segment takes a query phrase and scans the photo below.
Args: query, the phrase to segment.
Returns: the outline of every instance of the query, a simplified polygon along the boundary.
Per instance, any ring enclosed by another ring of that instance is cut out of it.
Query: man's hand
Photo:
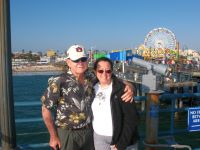
[[[128,102],[132,102],[133,100],[134,94],[134,90],[135,90],[133,86],[130,82],[124,81],[123,81],[126,86],[125,87],[124,91],[125,93],[121,96],[123,97],[121,97],[123,101]]]
[[[54,150],[60,150],[61,148],[61,143],[58,137],[56,136],[52,137],[50,137],[50,142],[49,143],[50,147]]]

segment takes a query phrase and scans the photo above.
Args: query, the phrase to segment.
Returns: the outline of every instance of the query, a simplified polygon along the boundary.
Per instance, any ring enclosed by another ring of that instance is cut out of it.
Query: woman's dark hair
[[[113,70],[113,63],[109,58],[105,57],[100,57],[102,58],[98,58],[94,63],[93,68],[95,70],[97,70],[98,64],[99,62],[104,61],[109,63],[111,67],[111,70]]]

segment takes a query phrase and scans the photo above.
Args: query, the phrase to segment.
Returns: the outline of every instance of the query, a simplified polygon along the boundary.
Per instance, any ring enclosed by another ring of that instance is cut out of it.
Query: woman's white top
[[[94,100],[92,104],[92,109],[94,118],[93,119],[93,127],[95,132],[100,135],[108,136],[112,136],[113,132],[112,120],[111,111],[110,99],[112,90],[112,81],[111,84],[107,87],[103,89],[100,86],[98,82],[94,87],[95,91],[95,96]]]

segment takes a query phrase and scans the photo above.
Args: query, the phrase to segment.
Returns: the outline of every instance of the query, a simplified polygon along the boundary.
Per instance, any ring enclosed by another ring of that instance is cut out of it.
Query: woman
[[[137,130],[138,120],[138,114],[134,102],[130,103],[127,103],[121,100],[121,95],[123,94],[124,84],[121,80],[117,79],[112,73],[113,69],[113,64],[111,60],[107,58],[103,57],[96,60],[94,64],[94,69],[97,79],[94,86],[95,92],[95,96],[94,100],[92,104],[93,118],[94,139],[95,149],[98,150],[111,150],[109,149],[118,150],[123,150],[127,149],[132,150],[137,150],[137,146],[138,134]]]

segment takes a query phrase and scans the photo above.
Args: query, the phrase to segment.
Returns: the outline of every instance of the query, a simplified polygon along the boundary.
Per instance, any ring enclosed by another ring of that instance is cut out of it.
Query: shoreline
[[[38,66],[14,66],[12,67],[12,71],[13,73],[28,72],[62,72],[63,70],[63,68],[62,67],[58,67],[51,65],[42,65]]]

